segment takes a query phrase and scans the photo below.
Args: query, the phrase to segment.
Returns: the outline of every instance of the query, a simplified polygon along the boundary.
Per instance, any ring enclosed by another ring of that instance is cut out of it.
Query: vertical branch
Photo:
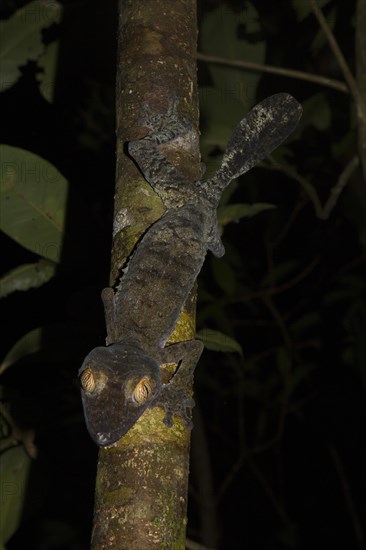
[[[329,196],[325,204],[324,208],[320,217],[322,219],[328,219],[332,211],[336,205],[340,195],[348,182],[351,176],[359,164],[359,158],[356,154],[346,166],[338,178],[336,185],[332,188]]]
[[[354,531],[355,538],[360,549],[365,548],[365,539],[362,521],[360,519],[358,511],[352,495],[351,487],[347,478],[346,473],[339,454],[333,444],[329,443],[328,446],[329,452],[333,461],[336,472],[338,477],[345,502],[345,505],[350,517]]]
[[[363,169],[364,176],[366,176],[366,106],[365,93],[366,79],[365,73],[366,67],[366,40],[364,31],[366,22],[366,0],[357,0],[356,15],[356,45],[357,82],[354,77],[344,56],[321,10],[318,6],[315,0],[310,0],[311,7],[327,39],[328,43],[336,58],[355,103],[358,121],[359,143],[359,152]]]
[[[179,112],[188,117],[197,129],[198,123],[198,104],[196,74],[196,43],[197,37],[195,0],[156,0],[149,2],[142,0],[119,0],[119,27],[116,82],[117,149],[116,179],[111,267],[111,285],[115,285],[137,241],[148,227],[163,214],[164,209],[160,200],[143,178],[131,158],[126,155],[126,143],[143,137],[149,130],[138,123],[142,108],[164,113],[171,99],[176,99]],[[92,544],[92,550],[134,550],[164,548],[184,549],[187,499],[190,433],[179,421],[170,430],[162,423],[163,413],[158,407],[146,411],[131,430],[114,447],[101,449],[99,453]],[[169,151],[169,159],[193,181],[199,174],[198,129],[197,139],[185,144],[181,139],[178,151]],[[195,297],[191,296],[171,341],[192,339],[194,333]],[[116,311],[114,333],[121,336],[118,316],[124,313]]]
[[[366,0],[357,0],[356,11],[356,41],[355,45],[356,63],[356,78],[358,87],[361,96],[360,101],[362,102],[364,111],[366,111],[366,35],[365,31],[366,25]],[[366,118],[359,117],[358,137],[359,143],[359,152],[364,179],[366,183]]]
[[[321,10],[318,6],[315,0],[309,0],[315,16],[327,39],[329,45],[338,63],[347,84],[353,97],[358,111],[364,115],[361,97],[356,81],[342,52]]]

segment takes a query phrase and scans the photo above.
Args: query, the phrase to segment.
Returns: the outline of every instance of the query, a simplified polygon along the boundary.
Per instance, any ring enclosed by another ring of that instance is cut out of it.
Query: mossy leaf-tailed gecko
[[[232,180],[248,171],[281,144],[296,127],[302,112],[300,104],[289,94],[279,92],[256,105],[240,123],[234,132],[225,151],[220,168],[209,181],[190,181],[167,160],[159,147],[193,131],[185,119],[177,116],[176,102],[172,101],[165,115],[145,112],[140,124],[151,131],[145,138],[129,143],[128,150],[147,181],[161,198],[166,209],[164,215],[147,230],[132,255],[116,289],[107,288],[102,292],[107,324],[107,347],[96,347],[87,355],[79,372],[82,389],[82,399],[88,431],[95,442],[104,447],[114,444],[134,425],[146,408],[160,406],[165,410],[164,424],[171,427],[174,415],[180,416],[187,426],[191,427],[190,410],[194,403],[189,394],[194,369],[204,347],[198,339],[166,345],[203,264],[208,249],[218,257],[225,253],[218,233],[216,211],[223,190]],[[175,373],[167,383],[162,382],[160,364],[173,363],[177,365]],[[119,332],[124,337],[116,339],[114,332],[116,318]]]

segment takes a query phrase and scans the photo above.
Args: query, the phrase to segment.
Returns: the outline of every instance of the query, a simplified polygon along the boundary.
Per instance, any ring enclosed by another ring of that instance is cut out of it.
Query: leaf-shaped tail
[[[288,93],[278,93],[267,98],[255,106],[239,124],[230,139],[223,157],[221,166],[212,179],[206,182],[208,194],[213,195],[219,200],[223,189],[229,184],[231,180],[245,173],[266,157],[274,150],[290,135],[297,125],[301,117],[303,107]]]

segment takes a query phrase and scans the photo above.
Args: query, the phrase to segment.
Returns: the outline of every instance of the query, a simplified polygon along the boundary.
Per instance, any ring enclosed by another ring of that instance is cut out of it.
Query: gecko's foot
[[[160,360],[161,364],[168,363],[175,363],[179,365],[173,376],[168,383],[163,384],[154,405],[161,406],[165,410],[164,424],[170,428],[173,424],[173,417],[178,416],[182,419],[188,429],[192,429],[193,425],[191,417],[191,411],[195,404],[192,396],[193,376],[196,365],[203,349],[203,344],[198,340],[190,340],[172,344],[163,349]]]
[[[173,410],[169,407],[165,407],[165,418],[162,420],[167,427],[171,428],[173,424],[173,416],[176,415],[180,417],[183,421],[185,425],[188,429],[193,429],[193,423],[191,417],[191,411],[195,404],[194,400],[191,398],[186,398],[185,402],[179,404],[175,406]]]
[[[161,406],[165,412],[165,416],[163,420],[164,424],[168,427],[171,428],[173,424],[173,417],[178,416],[182,419],[186,427],[189,429],[193,429],[193,423],[191,417],[191,411],[195,404],[195,403],[192,397],[187,396],[187,393],[182,391],[182,390],[171,387],[170,388],[168,383],[162,390],[160,394],[159,399],[156,403],[157,406]]]

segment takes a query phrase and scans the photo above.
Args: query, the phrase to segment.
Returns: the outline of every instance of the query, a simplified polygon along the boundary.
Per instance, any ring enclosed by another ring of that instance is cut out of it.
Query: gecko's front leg
[[[179,101],[175,99],[170,101],[166,113],[157,113],[150,110],[147,104],[142,105],[142,115],[138,122],[139,126],[150,128],[150,133],[140,140],[129,142],[128,147],[129,152],[138,165],[145,178],[161,198],[166,208],[181,206],[192,192],[192,183],[178,170],[169,162],[161,147],[169,144],[184,137],[181,145],[186,141],[197,139],[197,134],[193,126],[187,118],[178,113],[177,106]]]
[[[180,342],[168,346],[162,351],[161,363],[177,363],[178,367],[171,379],[167,384],[163,384],[160,391],[155,400],[154,406],[161,406],[165,411],[165,417],[163,421],[170,428],[173,423],[173,416],[177,416],[181,417],[187,427],[192,429],[191,410],[194,405],[194,401],[190,394],[192,387],[193,377],[194,371],[204,347],[202,343],[198,340],[192,340],[188,341]]]

